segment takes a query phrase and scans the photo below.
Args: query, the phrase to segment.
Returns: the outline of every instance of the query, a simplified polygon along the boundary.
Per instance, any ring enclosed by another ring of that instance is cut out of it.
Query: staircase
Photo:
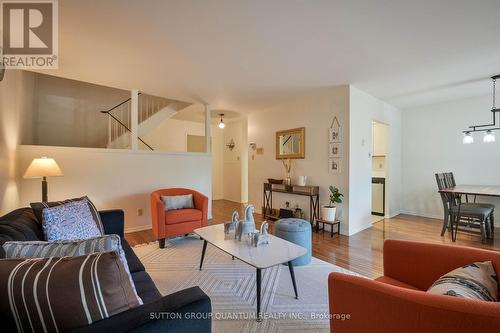
[[[154,150],[153,146],[145,141],[141,138],[159,125],[162,121],[173,116],[182,109],[189,107],[191,103],[168,99],[143,93],[139,93],[138,110],[138,132],[139,148],[145,150]],[[131,97],[106,111],[100,112],[108,115],[108,139],[107,148],[122,149],[127,149],[131,148]]]

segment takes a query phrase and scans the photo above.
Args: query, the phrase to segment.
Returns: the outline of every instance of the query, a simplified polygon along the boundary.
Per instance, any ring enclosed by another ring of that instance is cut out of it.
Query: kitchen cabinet
[[[373,138],[372,136],[373,150],[373,156],[383,156],[387,155],[388,137],[388,130],[387,125],[375,122],[371,125],[373,126],[372,132]]]

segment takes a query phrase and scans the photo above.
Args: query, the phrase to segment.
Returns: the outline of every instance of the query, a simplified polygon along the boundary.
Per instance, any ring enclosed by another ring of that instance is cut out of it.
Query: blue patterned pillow
[[[44,208],[42,212],[43,219],[42,224],[43,230],[47,241],[66,240],[88,239],[101,236],[101,233],[94,220],[86,200],[82,200],[48,208]]]

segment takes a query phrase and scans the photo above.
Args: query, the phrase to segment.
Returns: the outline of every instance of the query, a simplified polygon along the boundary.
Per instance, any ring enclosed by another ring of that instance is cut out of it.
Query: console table
[[[308,196],[310,200],[309,201],[309,219],[311,224],[317,219],[319,219],[320,214],[319,191],[319,186],[304,186],[290,185],[278,184],[264,183],[263,193],[264,213],[263,211],[264,218],[278,219],[280,216],[275,216],[271,214],[273,207],[273,193],[275,192],[295,195]]]

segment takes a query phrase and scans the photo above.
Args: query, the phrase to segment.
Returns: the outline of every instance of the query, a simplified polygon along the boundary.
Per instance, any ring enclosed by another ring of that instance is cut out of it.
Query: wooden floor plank
[[[384,240],[391,239],[409,240],[440,244],[449,244],[467,246],[496,250],[500,250],[500,237],[499,232],[495,232],[495,238],[482,245],[479,236],[459,233],[456,243],[451,242],[451,235],[440,236],[442,220],[406,215],[398,215],[397,217],[383,220],[374,224],[371,228],[362,231],[350,237],[336,235],[332,238],[328,232],[318,234],[314,232],[312,238],[313,256],[320,259],[369,277],[377,277],[383,274],[383,268],[382,253]],[[233,211],[238,210],[241,217],[243,205],[225,200],[215,200],[213,203],[211,224],[223,223],[229,220]],[[126,238],[131,246],[157,240],[151,230],[146,230],[126,234]],[[262,215],[255,214],[257,226],[262,222]]]

